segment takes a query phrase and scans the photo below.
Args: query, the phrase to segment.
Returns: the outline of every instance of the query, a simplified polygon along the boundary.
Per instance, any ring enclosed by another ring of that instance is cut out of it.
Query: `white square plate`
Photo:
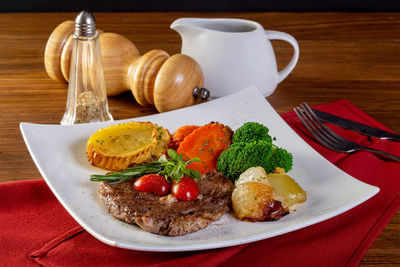
[[[90,165],[86,157],[86,142],[89,136],[98,129],[113,124],[124,122],[129,120],[116,121],[109,123],[85,124],[69,126],[21,123],[20,127],[27,146],[35,163],[46,182],[59,201],[78,223],[96,238],[110,245],[130,249],[148,251],[189,251],[224,247],[251,242],[287,233],[325,220],[351,209],[378,193],[379,188],[364,183],[348,175],[329,162],[314,150],[287,125],[255,87],[251,86],[231,95],[194,106],[170,112],[132,119],[136,121],[150,121],[161,125],[173,132],[179,127],[188,124],[203,125],[213,120],[228,125],[234,130],[247,121],[255,121],[266,125],[270,130],[271,136],[277,137],[276,144],[285,148],[293,154],[294,168],[289,173],[307,192],[308,200],[301,208],[278,221],[253,223],[240,221],[230,214],[225,214],[222,219],[202,230],[182,237],[169,237],[148,233],[135,226],[119,221],[109,214],[98,196],[99,183],[89,181],[90,175],[96,173],[105,173],[105,171]]]

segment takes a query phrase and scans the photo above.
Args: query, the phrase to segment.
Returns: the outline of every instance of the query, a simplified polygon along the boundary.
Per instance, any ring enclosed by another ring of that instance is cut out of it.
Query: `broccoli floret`
[[[270,143],[272,142],[272,138],[269,134],[269,129],[265,126],[259,123],[255,122],[248,122],[244,124],[241,127],[236,130],[233,136],[233,143],[241,142],[245,142],[245,143],[262,140],[266,141]]]
[[[281,167],[287,172],[291,170],[293,163],[293,158],[292,154],[283,149],[272,144],[272,141],[276,139],[270,137],[268,128],[261,124],[256,122],[247,122],[234,132],[232,143],[228,149],[222,152],[217,162],[217,170],[222,172],[225,177],[230,178],[233,182],[245,171],[249,168],[259,166],[263,167],[268,174],[274,172],[276,167]]]
[[[229,148],[221,153],[217,163],[217,170],[222,172],[224,176],[230,179],[234,182],[244,171],[251,167],[262,166],[266,171],[268,173],[274,172],[276,167],[280,167],[285,169],[285,171],[289,171],[292,166],[292,155],[284,149],[275,146],[270,142],[262,140],[247,143],[241,142],[231,144]]]
[[[274,172],[276,167],[279,167],[285,169],[285,172],[291,171],[293,163],[293,158],[292,154],[285,150],[285,149],[277,147],[278,146],[273,145],[273,149],[272,147],[273,152],[268,159],[266,165],[262,166],[268,174]]]
[[[230,145],[229,149],[222,152],[218,160],[217,165],[217,170],[222,172],[225,177],[230,178],[233,182],[245,171],[249,168],[255,166],[263,166],[267,165],[267,159],[271,156],[273,151],[271,143],[263,140],[259,141],[255,141],[250,143],[235,143]]]

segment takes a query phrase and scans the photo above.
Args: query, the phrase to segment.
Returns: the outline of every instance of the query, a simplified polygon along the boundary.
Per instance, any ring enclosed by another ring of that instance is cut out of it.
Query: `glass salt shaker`
[[[104,77],[101,62],[99,38],[99,34],[96,30],[96,24],[94,16],[89,12],[83,11],[76,17],[75,24],[75,30],[73,34],[73,46],[72,50],[66,111],[61,121],[61,125],[69,125],[73,124],[97,122],[112,121],[113,119],[108,109],[107,96]]]

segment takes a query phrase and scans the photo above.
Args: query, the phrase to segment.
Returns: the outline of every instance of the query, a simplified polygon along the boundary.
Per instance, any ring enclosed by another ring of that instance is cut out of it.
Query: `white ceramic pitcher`
[[[265,31],[259,23],[252,21],[240,19],[229,19],[219,18],[215,19],[201,18],[181,18],[174,21],[170,27],[179,33],[182,39],[182,53],[190,56],[196,60],[200,65],[204,74],[204,86],[211,91],[211,97],[219,97],[230,94],[251,84],[256,85],[265,97],[273,93],[278,83],[282,81],[288,76],[295,66],[298,60],[299,54],[299,50],[297,42],[292,36],[286,33],[275,31]],[[273,48],[269,40],[283,40],[288,42],[294,47],[294,54],[288,65],[280,71],[277,70],[277,65]]]

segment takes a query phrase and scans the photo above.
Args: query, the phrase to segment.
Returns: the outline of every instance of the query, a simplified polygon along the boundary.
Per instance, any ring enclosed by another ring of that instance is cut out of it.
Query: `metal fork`
[[[356,151],[363,150],[371,152],[379,155],[385,158],[393,160],[400,162],[400,157],[393,155],[387,153],[382,151],[367,147],[362,146],[356,143],[343,138],[335,133],[320,120],[306,103],[302,103],[299,107],[295,107],[294,111],[305,126],[310,132],[320,143],[334,151],[351,153]]]

